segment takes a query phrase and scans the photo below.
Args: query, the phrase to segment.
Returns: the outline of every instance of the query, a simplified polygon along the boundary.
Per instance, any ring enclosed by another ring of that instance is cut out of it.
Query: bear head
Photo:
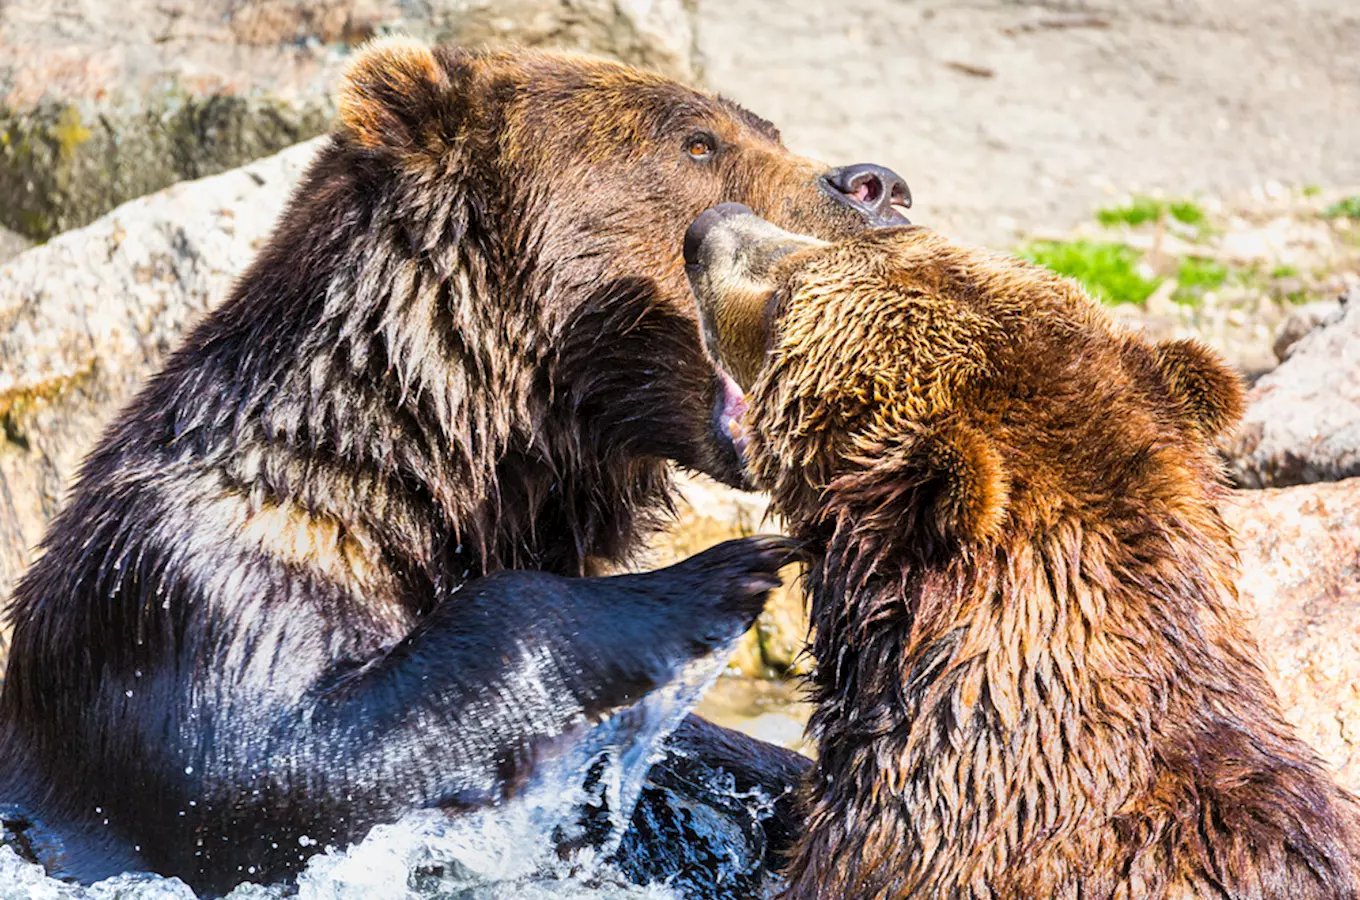
[[[872,226],[904,223],[900,208],[911,203],[904,181],[883,167],[865,165],[837,168],[787,152],[774,126],[736,104],[650,73],[589,56],[531,51],[485,52],[431,47],[395,37],[374,43],[355,58],[339,97],[339,126],[330,164],[360,181],[366,209],[337,205],[333,218],[362,216],[393,223],[390,232],[450,286],[448,302],[496,310],[481,327],[453,321],[461,339],[490,327],[501,349],[514,359],[494,362],[537,384],[518,391],[529,421],[546,394],[567,408],[580,445],[615,448],[629,457],[668,458],[736,484],[742,475],[729,430],[740,393],[715,372],[702,353],[679,251],[685,228],[701,211],[725,201],[739,201],[780,226],[834,240]],[[316,201],[324,203],[333,182],[319,182]],[[563,431],[530,424],[531,432]]]
[[[959,246],[922,227],[870,231],[836,243],[789,233],[737,207],[706,212],[692,227],[687,260],[706,345],[714,358],[750,394],[745,456],[752,480],[771,491],[796,534],[811,541],[850,536],[873,557],[979,550],[1074,515],[1085,522],[1121,520],[1139,509],[1173,510],[1198,501],[1218,479],[1212,441],[1235,423],[1243,406],[1240,381],[1211,351],[1190,340],[1150,343],[1120,327],[1073,282],[1013,257]]]

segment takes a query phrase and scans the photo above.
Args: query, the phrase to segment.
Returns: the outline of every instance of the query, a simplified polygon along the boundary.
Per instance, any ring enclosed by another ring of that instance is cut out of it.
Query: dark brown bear
[[[1117,326],[1076,284],[1016,259],[960,246],[919,228],[888,229],[825,246],[729,208],[704,215],[690,234],[692,273],[708,344],[738,381],[751,388],[747,463],[756,481],[767,487],[814,559],[808,574],[815,656],[813,732],[819,755],[806,795],[809,821],[789,872],[788,898],[1126,898],[1355,898],[1360,874],[1360,812],[1281,716],[1235,590],[1236,558],[1218,506],[1224,492],[1212,441],[1237,420],[1242,403],[1238,380],[1211,352],[1190,341],[1153,344]]]
[[[704,356],[681,264],[681,235],[698,212],[723,200],[739,200],[792,228],[832,237],[903,219],[892,204],[906,197],[901,179],[875,166],[834,169],[787,153],[770,124],[731,103],[621,65],[578,56],[436,50],[396,39],[358,55],[339,97],[339,126],[301,184],[270,241],[233,291],[112,425],[91,457],[10,609],[14,637],[0,703],[0,801],[23,805],[55,869],[86,881],[133,867],[179,876],[203,891],[286,876],[320,845],[344,845],[413,808],[494,803],[511,792],[541,748],[639,695],[714,641],[768,587],[775,554],[739,547],[651,580],[552,581],[625,561],[668,500],[667,460],[735,482],[740,470],[722,416],[732,397]],[[565,670],[533,707],[523,691],[527,652],[547,653]],[[706,740],[733,761],[737,739],[693,723],[682,736],[692,757]],[[689,604],[661,614],[665,597]]]

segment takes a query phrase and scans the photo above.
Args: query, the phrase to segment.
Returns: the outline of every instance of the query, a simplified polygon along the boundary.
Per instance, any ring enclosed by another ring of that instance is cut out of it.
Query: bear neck
[[[187,459],[225,489],[251,498],[251,504],[302,510],[367,544],[416,590],[449,587],[484,572],[518,567],[581,575],[626,556],[668,500],[670,483],[663,459],[627,459],[592,442],[579,414],[580,399],[559,395],[552,380],[560,349],[552,312],[575,302],[566,292],[589,279],[563,280],[552,260],[506,249],[537,242],[494,223],[511,215],[504,199],[473,196],[465,178],[408,186],[337,144],[323,150],[271,240],[225,305],[191,336],[141,405],[155,410]]]
[[[1235,606],[1235,563],[1226,526],[1208,503],[1173,522],[1124,522],[1092,530],[1074,517],[1042,530],[1017,533],[990,550],[968,549],[933,559],[897,559],[848,532],[833,538],[809,576],[816,665],[811,730],[818,741],[820,775],[812,782],[809,829],[792,871],[789,897],[840,896],[906,897],[928,884],[933,896],[984,896],[1021,878],[1031,854],[1063,853],[1063,844],[1109,836],[1109,822],[1155,777],[1157,755],[1188,751],[1165,746],[1166,735],[1198,735],[1215,710],[1230,710],[1270,739],[1286,732]],[[1056,884],[1021,891],[1026,897],[1060,894]]]

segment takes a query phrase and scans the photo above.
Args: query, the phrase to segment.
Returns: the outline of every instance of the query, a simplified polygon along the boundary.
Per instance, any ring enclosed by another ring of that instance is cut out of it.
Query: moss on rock
[[[301,103],[283,100],[264,93],[248,96],[221,94],[196,95],[173,84],[154,96],[73,103],[45,100],[26,110],[0,106],[0,224],[36,241],[86,224],[121,203],[181,181],[219,173],[273,153],[326,130],[333,110],[328,96]]]

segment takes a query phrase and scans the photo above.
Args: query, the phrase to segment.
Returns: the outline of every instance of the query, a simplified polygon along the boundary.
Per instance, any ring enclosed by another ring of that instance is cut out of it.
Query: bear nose
[[[683,255],[686,265],[696,265],[699,261],[699,251],[704,240],[713,227],[722,220],[736,215],[754,215],[753,211],[743,204],[732,202],[725,202],[705,211],[694,220],[686,231],[683,243]]]
[[[858,164],[840,168],[824,175],[824,181],[832,197],[864,215],[872,226],[902,225],[910,222],[896,207],[911,208],[911,192],[903,178],[886,167],[870,164]]]

